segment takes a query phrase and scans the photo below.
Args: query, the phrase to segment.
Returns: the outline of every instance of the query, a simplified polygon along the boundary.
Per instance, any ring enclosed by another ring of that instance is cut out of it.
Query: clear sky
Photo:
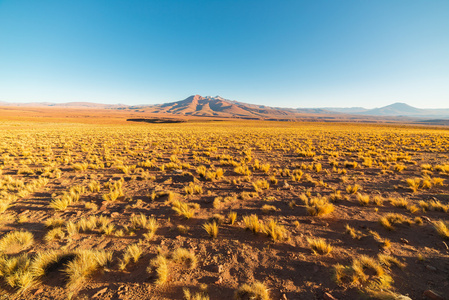
[[[368,108],[384,106],[396,102],[404,102],[417,107],[449,108],[449,0],[380,0],[332,1],[310,0],[306,1],[222,0],[197,1],[191,0],[125,1],[103,0],[43,1],[0,0],[0,101],[17,102],[51,101],[56,102],[85,101],[103,103],[150,104],[181,100],[193,94],[216,96],[251,103],[288,107],[362,106]]]

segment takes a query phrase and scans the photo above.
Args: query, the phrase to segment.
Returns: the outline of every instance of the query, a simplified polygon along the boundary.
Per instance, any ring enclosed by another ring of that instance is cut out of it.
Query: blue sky
[[[244,102],[287,107],[361,106],[370,108],[384,106],[396,102],[404,102],[417,107],[449,107],[449,0],[420,1],[410,0],[334,1],[311,0],[307,1],[219,0],[102,1],[84,0],[70,1],[0,0],[0,101],[17,102],[49,101],[54,102],[84,101],[104,103],[150,104],[181,100],[193,94],[219,96]]]

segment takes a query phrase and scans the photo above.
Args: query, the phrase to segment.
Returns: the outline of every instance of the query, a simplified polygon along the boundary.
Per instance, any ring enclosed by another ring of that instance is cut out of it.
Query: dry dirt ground
[[[355,124],[266,122],[250,121],[197,122],[177,124],[138,124],[84,121],[73,118],[68,122],[49,118],[38,122],[31,116],[24,122],[9,117],[0,122],[0,254],[1,299],[67,299],[184,299],[183,288],[194,292],[205,290],[211,299],[230,299],[241,284],[259,281],[269,290],[270,299],[323,299],[327,292],[337,299],[365,299],[406,295],[413,299],[422,299],[423,292],[430,289],[445,298],[449,293],[449,238],[435,228],[449,220],[449,133],[447,129]],[[111,254],[108,262],[80,275],[70,282],[69,266],[84,249],[105,250]],[[71,254],[46,267],[43,275],[37,276],[33,267],[39,255],[47,252]],[[196,257],[198,263],[192,267],[173,258],[173,251],[183,247]],[[166,258],[168,274],[165,282],[158,283],[158,272],[153,263],[158,255]],[[311,249],[310,240],[314,238],[321,238],[333,248],[325,255]],[[34,240],[30,243],[7,240],[7,233],[30,231]],[[136,262],[131,260],[122,268],[126,248],[134,244],[142,251]],[[131,220],[141,215],[156,220],[158,229],[152,230]],[[359,273],[352,266],[354,261],[366,256],[372,258],[376,267],[364,265]],[[252,215],[257,215],[262,229],[254,234],[245,222]],[[204,228],[204,223],[218,224],[218,236],[212,239]],[[270,220],[275,220],[279,235],[275,237],[268,231]],[[68,197],[72,197],[66,208],[55,204]],[[26,263],[12,265],[11,261],[21,256]],[[347,267],[340,277],[336,276],[338,265]],[[235,212],[238,218],[231,224],[229,212]],[[91,227],[85,224],[93,215],[96,219]],[[49,225],[52,219],[62,219],[60,224]],[[175,208],[185,203],[184,214]]]

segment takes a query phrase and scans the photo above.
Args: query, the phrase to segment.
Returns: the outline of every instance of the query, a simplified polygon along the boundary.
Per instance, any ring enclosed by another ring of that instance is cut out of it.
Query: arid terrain
[[[184,123],[154,123],[130,122],[126,119],[154,117],[160,112],[146,113],[112,110],[1,107],[0,112],[0,254],[1,299],[250,299],[409,299],[449,298],[449,131],[447,127],[437,128],[395,124],[340,123],[253,121],[183,117]]]
[[[396,103],[379,108],[367,109],[361,107],[345,108],[330,107],[326,108],[286,108],[252,104],[225,99],[219,96],[212,97],[208,96],[192,95],[183,100],[161,104],[141,105],[105,104],[86,102],[52,103],[45,102],[35,103],[16,103],[0,102],[0,116],[17,118],[17,113],[43,121],[48,118],[53,120],[57,118],[61,121],[66,121],[71,118],[87,118],[83,122],[95,122],[98,116],[102,117],[102,122],[108,120],[123,121],[124,116],[133,117],[130,119],[136,119],[162,117],[179,120],[199,119],[206,120],[210,119],[231,120],[239,119],[244,120],[330,122],[354,122],[392,124],[406,124],[440,126],[449,126],[449,109],[421,109],[410,106],[405,103]]]

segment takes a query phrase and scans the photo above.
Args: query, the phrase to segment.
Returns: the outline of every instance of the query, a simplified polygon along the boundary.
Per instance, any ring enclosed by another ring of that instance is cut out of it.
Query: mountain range
[[[378,108],[370,109],[365,109],[361,107],[347,108],[323,108],[329,111],[339,112],[344,113],[357,114],[371,116],[392,116],[401,117],[399,116],[408,117],[438,117],[445,118],[449,117],[449,109],[422,109],[411,106],[405,103],[399,103],[399,102],[390,105]]]
[[[31,103],[16,103],[0,102],[0,106],[25,106],[30,107],[34,106],[43,107],[70,108],[111,109],[130,110],[161,115],[233,118],[274,120],[292,120],[299,119],[306,115],[325,116],[327,119],[332,114],[337,118],[352,116],[383,117],[398,117],[422,119],[449,119],[449,109],[422,109],[411,106],[405,103],[396,103],[383,107],[371,109],[366,109],[362,107],[342,108],[337,107],[315,108],[282,108],[251,104],[225,99],[219,96],[212,97],[210,96],[203,97],[199,95],[192,95],[184,100],[154,105],[146,105],[102,104],[86,102],[52,103],[47,102]]]

